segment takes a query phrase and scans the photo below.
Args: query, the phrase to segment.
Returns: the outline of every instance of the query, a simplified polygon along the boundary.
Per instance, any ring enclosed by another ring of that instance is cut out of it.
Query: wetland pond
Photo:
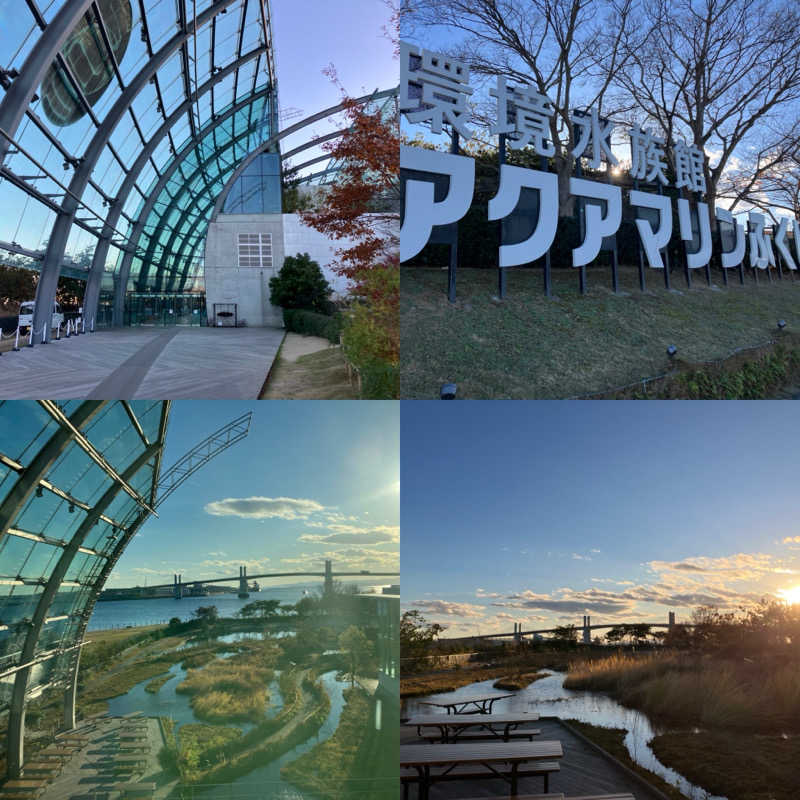
[[[691,783],[680,774],[661,763],[650,748],[649,743],[661,730],[652,724],[644,713],[625,707],[606,695],[589,691],[564,689],[562,685],[567,673],[541,670],[548,675],[511,696],[493,703],[493,712],[535,712],[544,717],[550,716],[566,720],[571,719],[601,727],[623,729],[627,731],[624,742],[632,760],[676,787],[690,800],[728,800],[724,797],[711,794],[702,788]],[[468,696],[501,693],[492,687],[495,679],[469,684],[454,691],[422,697],[404,699],[400,717],[406,718],[416,714],[432,713],[431,707],[420,704],[425,700],[442,700],[447,702]]]
[[[332,703],[328,715],[317,733],[273,761],[246,774],[223,786],[194,786],[191,796],[195,798],[262,798],[267,797],[279,800],[313,800],[317,797],[281,780],[280,769],[330,737],[336,731],[345,702],[343,692],[348,683],[336,680],[336,671],[328,671],[319,678]],[[148,717],[167,717],[174,721],[176,734],[183,725],[197,723],[207,725],[211,723],[196,717],[190,703],[191,695],[176,692],[175,688],[185,679],[187,671],[178,663],[171,666],[168,672],[174,676],[155,693],[145,691],[149,678],[135,685],[125,694],[108,700],[109,715],[120,716],[137,711]],[[284,707],[278,683],[280,672],[276,670],[275,677],[268,685],[269,699],[265,714],[271,719]],[[225,722],[224,727],[237,727],[245,734],[255,726],[249,722]],[[218,637],[220,641],[230,642],[253,637],[246,634],[234,634]],[[229,657],[233,653],[222,653],[219,657]]]

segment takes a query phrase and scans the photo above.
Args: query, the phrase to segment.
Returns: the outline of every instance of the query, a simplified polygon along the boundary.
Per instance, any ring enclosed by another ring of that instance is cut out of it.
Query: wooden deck
[[[576,796],[598,794],[630,793],[638,800],[663,800],[663,796],[655,791],[650,791],[630,775],[572,733],[556,719],[546,718],[536,722],[537,728],[541,729],[540,739],[561,740],[564,756],[560,760],[560,772],[551,777],[550,792]],[[431,800],[456,800],[462,798],[483,798],[508,796],[508,786],[504,781],[499,780],[455,781],[436,784],[431,788]],[[520,779],[519,793],[537,794],[542,792],[541,778]],[[401,744],[411,744],[419,741],[415,729],[404,725],[401,729]],[[411,800],[417,797],[413,788],[410,793]],[[430,748],[443,746],[436,744],[428,744]]]
[[[283,329],[267,328],[218,329],[217,328],[135,328],[105,329],[64,340],[4,354],[0,362],[0,399],[36,398],[47,397],[57,398],[130,399],[135,397],[164,399],[205,398],[257,399],[284,336]]]

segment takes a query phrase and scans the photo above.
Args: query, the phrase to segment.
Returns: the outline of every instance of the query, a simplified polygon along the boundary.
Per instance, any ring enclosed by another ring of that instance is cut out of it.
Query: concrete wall
[[[282,312],[269,303],[269,279],[280,270],[286,256],[307,252],[320,266],[334,293],[334,297],[347,295],[348,281],[332,272],[330,267],[336,249],[351,245],[348,240],[330,242],[323,234],[304,225],[296,214],[270,215],[220,215],[210,223],[206,240],[204,269],[208,319],[212,320],[214,303],[236,303],[239,321],[245,320],[248,326],[282,326]],[[273,270],[238,267],[238,234],[243,233],[261,233],[272,232]]]
[[[351,246],[350,240],[339,240],[331,241],[326,236],[303,224],[299,216],[295,214],[284,214],[284,251],[286,256],[307,252],[320,266],[326,279],[333,289],[334,297],[346,295],[348,290],[348,280],[333,273],[330,267],[331,263],[334,259],[334,251],[341,248]]]
[[[208,319],[211,323],[215,303],[236,303],[238,320],[250,327],[274,326],[283,327],[281,310],[269,302],[269,279],[278,272],[284,260],[282,214],[268,215],[221,215],[209,225],[205,248],[204,270]],[[238,263],[238,237],[239,233],[272,233],[273,269],[239,268]]]

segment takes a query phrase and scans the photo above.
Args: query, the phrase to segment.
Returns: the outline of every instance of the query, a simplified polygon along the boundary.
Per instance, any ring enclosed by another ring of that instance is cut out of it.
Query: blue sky
[[[391,12],[383,0],[338,0],[334,3],[299,3],[292,0],[272,0],[273,31],[281,109],[301,109],[303,113],[292,119],[286,119],[281,127],[287,127],[303,118],[341,102],[341,92],[323,72],[331,63],[335,68],[340,82],[350,97],[358,97],[378,89],[387,89],[397,86],[399,79],[399,60],[394,56],[393,45],[384,34],[384,28],[388,27]],[[287,138],[281,146],[285,153],[302,142],[341,126],[322,120],[295,136]],[[314,150],[296,157],[292,163],[299,164],[321,152]],[[321,167],[317,165],[306,171],[313,172]]]
[[[250,572],[321,570],[325,558],[332,558],[335,566],[382,571],[398,569],[399,506],[399,411],[397,402],[279,401],[245,403],[230,401],[176,401],[172,405],[164,464],[167,469],[187,450],[248,409],[254,410],[249,436],[211,461],[172,494],[159,509],[159,518],[151,518],[134,539],[110,577],[110,587],[171,582],[173,572],[181,572],[186,580],[238,574],[238,565],[244,563]]]
[[[797,410],[792,403],[756,402],[463,402],[403,402],[401,426],[403,528],[401,558],[404,608],[419,608],[428,619],[448,624],[451,636],[510,630],[518,620],[527,630],[577,622],[588,612],[594,623],[637,620],[665,623],[670,609],[686,620],[695,606],[708,603],[731,609],[800,584],[800,524],[796,478],[800,465],[795,431]]]

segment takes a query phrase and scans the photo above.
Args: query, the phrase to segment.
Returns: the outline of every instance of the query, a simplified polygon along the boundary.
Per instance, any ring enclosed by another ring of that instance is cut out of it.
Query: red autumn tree
[[[363,273],[385,258],[397,256],[399,224],[398,208],[399,190],[399,140],[396,107],[388,114],[385,109],[367,110],[364,105],[344,97],[344,113],[350,127],[337,139],[322,146],[339,168],[336,181],[328,186],[324,198],[313,209],[301,212],[304,223],[334,239],[350,239],[354,244],[336,250],[337,259],[333,266],[338,274],[348,277],[357,284],[364,278]]]
[[[332,269],[352,282],[352,293],[366,305],[366,314],[374,333],[373,356],[392,363],[397,363],[399,348],[398,306],[399,302],[399,140],[396,98],[391,98],[388,106],[372,109],[346,96],[343,102],[348,129],[333,142],[322,145],[339,169],[335,182],[327,187],[324,195],[313,209],[300,212],[303,222],[333,239],[349,242],[335,251],[336,257]],[[331,67],[329,74],[335,82],[335,73]]]

